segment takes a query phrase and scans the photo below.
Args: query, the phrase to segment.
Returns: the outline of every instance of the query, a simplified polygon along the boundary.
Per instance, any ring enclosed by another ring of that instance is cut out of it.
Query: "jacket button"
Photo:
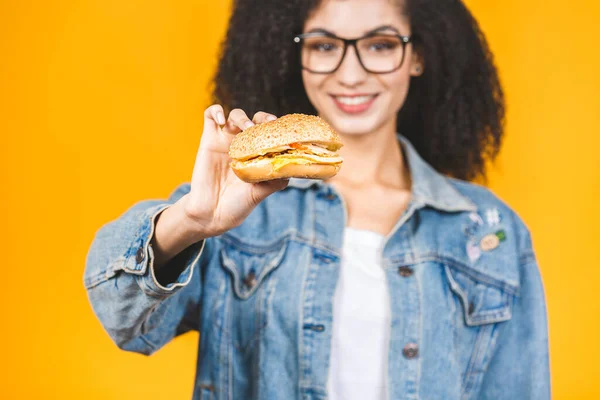
[[[144,251],[143,247],[139,247],[137,250],[136,255],[136,261],[138,264],[142,262],[144,259]]]
[[[256,276],[254,271],[250,271],[243,280],[244,285],[249,289],[252,289],[256,284]]]
[[[475,310],[475,306],[473,302],[471,302],[473,301],[469,302],[468,309],[468,315],[472,315]]]
[[[409,277],[413,274],[413,270],[411,267],[407,266],[401,266],[400,268],[399,266],[398,273],[403,277]]]
[[[413,343],[409,343],[404,347],[403,352],[404,357],[408,359],[413,359],[417,357],[418,355],[418,348],[417,344]]]
[[[334,194],[330,194],[326,196],[326,198],[328,201],[332,201],[336,199],[336,196]]]

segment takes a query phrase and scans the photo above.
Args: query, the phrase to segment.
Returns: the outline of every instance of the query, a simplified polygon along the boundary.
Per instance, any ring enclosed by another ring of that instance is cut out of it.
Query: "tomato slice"
[[[297,143],[292,143],[290,144],[289,145],[289,146],[295,149],[305,149],[305,146],[301,145],[303,144]]]

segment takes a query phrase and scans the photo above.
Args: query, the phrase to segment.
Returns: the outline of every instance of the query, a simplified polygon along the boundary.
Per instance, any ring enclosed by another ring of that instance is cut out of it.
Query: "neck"
[[[331,183],[357,186],[382,185],[410,191],[410,175],[397,139],[395,129],[395,120],[374,131],[367,134],[357,135],[346,135],[340,132],[344,145],[338,153],[345,159],[339,174],[327,181]]]

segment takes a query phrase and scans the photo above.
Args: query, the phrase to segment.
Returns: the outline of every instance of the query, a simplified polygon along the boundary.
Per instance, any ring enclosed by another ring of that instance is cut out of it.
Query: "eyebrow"
[[[376,33],[383,31],[391,30],[398,34],[400,34],[399,30],[391,25],[383,25],[365,32],[363,36],[364,36]],[[310,30],[306,33],[318,33],[331,34],[335,36],[336,35],[332,32],[323,28],[314,28]]]

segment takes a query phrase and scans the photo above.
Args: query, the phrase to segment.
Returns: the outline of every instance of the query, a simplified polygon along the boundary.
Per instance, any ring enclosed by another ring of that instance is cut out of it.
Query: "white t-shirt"
[[[381,264],[383,246],[385,237],[375,232],[346,228],[342,252],[340,276],[335,292],[333,306],[333,325],[331,354],[328,381],[329,400],[378,400],[387,399],[387,375],[390,322],[390,306],[389,293],[385,274]]]

